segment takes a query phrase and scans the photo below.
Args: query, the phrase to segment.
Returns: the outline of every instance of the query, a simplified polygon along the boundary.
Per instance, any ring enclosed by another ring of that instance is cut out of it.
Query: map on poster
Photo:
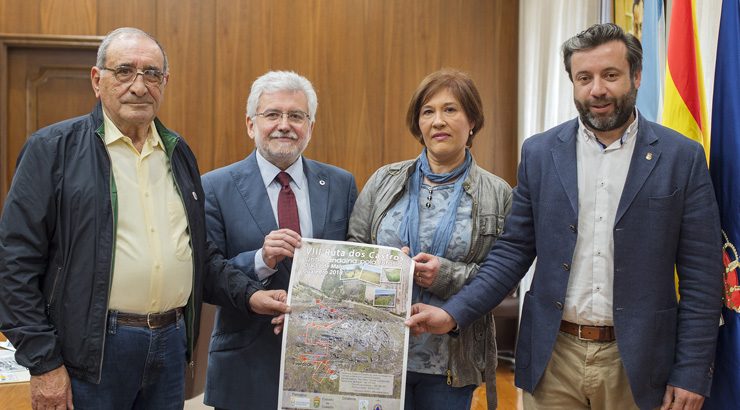
[[[413,261],[399,249],[387,247],[346,242],[310,239],[304,239],[294,255],[288,297],[292,312],[287,315],[283,332],[279,409],[294,409],[391,410],[403,408],[409,330],[403,323],[410,311],[413,268]]]

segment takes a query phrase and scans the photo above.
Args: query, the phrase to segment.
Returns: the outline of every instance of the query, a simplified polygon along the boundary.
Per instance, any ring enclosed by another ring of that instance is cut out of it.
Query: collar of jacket
[[[179,136],[165,127],[163,123],[159,119],[155,117],[154,122],[156,129],[159,134],[165,148],[165,151],[169,159],[171,159],[173,151],[179,140]],[[103,115],[102,104],[100,100],[98,101],[91,115],[92,115],[93,123],[96,128],[96,134],[103,140],[105,135],[104,124],[104,119]]]

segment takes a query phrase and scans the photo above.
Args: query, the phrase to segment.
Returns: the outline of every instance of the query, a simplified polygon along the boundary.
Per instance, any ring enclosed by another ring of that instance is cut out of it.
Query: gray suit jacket
[[[270,316],[246,316],[238,311],[227,307],[218,307],[215,324],[210,344],[205,397],[205,403],[217,407],[233,409],[273,409],[277,407],[281,343],[282,335],[274,335]],[[278,228],[260,172],[254,151],[246,159],[203,175],[202,180],[205,194],[206,222],[209,237],[235,266],[255,279],[254,266],[254,254],[262,247],[265,236]],[[303,166],[308,183],[314,238],[345,240],[349,219],[357,194],[354,177],[345,170],[303,158]],[[290,260],[285,260],[278,265],[278,271],[270,277],[266,285],[266,289],[287,289],[290,277]]]
[[[675,132],[640,117],[636,145],[617,212],[614,229],[614,266],[613,313],[618,346],[636,403],[642,408],[654,408],[660,404],[667,383],[704,395],[709,395],[722,291],[722,266],[718,211],[703,149],[699,144]],[[537,264],[531,289],[525,295],[516,355],[516,385],[528,391],[534,391],[549,361],[559,329],[578,229],[578,198],[576,152],[577,120],[572,120],[525,141],[518,173],[518,185],[513,192],[512,210],[506,221],[503,235],[496,243],[475,279],[442,307],[463,327],[496,306],[519,282],[537,255]],[[674,263],[679,275],[681,300],[676,299],[674,283]]]

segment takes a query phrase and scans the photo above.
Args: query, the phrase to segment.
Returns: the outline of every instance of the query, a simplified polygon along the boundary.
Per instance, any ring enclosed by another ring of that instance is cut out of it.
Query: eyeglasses
[[[142,75],[144,80],[147,85],[159,85],[163,82],[165,75],[162,71],[155,69],[151,69],[139,70],[130,66],[121,66],[113,68],[100,67],[101,70],[111,71],[118,82],[125,83],[133,82],[138,75]]]
[[[310,117],[308,113],[301,111],[292,111],[284,112],[276,110],[268,110],[261,113],[256,113],[255,116],[260,116],[269,122],[273,122],[272,123],[280,121],[285,115],[289,123],[296,125],[303,125]]]

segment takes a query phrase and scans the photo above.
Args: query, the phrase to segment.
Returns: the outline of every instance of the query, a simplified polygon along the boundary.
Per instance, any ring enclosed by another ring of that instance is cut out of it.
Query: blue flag
[[[740,243],[740,161],[740,77],[737,72],[740,65],[740,0],[723,0],[717,51],[713,101],[712,125],[711,132],[710,169],[720,210],[723,231],[727,236],[726,241],[734,245],[735,249],[726,247],[726,264],[737,260],[736,248]],[[740,315],[737,301],[739,296],[735,292],[735,299],[728,298],[723,309],[724,325],[720,327],[711,397],[705,403],[704,409],[719,409],[738,408],[740,404]],[[736,276],[739,268],[729,273]]]
[[[637,99],[637,107],[641,115],[653,122],[661,122],[659,115],[662,111],[662,104],[666,55],[665,34],[665,14],[662,0],[653,0],[651,1],[643,1],[643,24],[641,41],[643,49],[643,63],[641,83]]]

